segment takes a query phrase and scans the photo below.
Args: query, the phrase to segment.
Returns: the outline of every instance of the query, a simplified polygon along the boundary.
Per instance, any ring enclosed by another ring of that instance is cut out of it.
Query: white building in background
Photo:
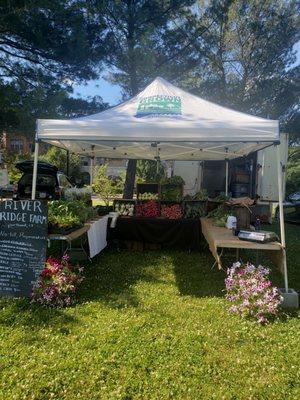
[[[100,166],[98,165],[108,164],[107,173],[108,176],[114,177],[118,177],[123,171],[125,174],[126,170],[127,160],[117,159],[107,159],[100,157],[95,157],[94,162],[94,166]],[[82,172],[86,172],[90,174],[90,158],[88,157],[82,157],[82,166],[81,168]]]

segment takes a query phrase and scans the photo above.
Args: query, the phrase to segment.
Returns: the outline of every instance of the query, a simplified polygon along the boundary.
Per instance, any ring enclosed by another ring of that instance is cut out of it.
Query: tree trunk
[[[123,195],[123,199],[132,199],[133,197],[134,186],[135,180],[136,170],[137,160],[133,159],[129,159],[127,166],[126,177],[125,182]]]
[[[135,42],[135,30],[136,28],[134,14],[134,2],[131,0],[127,0],[128,14],[127,29],[128,33],[127,36],[127,40],[129,59],[129,70],[131,95],[133,96],[137,94],[139,89],[138,87],[136,71],[136,63],[134,50]],[[123,195],[123,199],[132,199],[133,197],[134,188],[136,171],[137,160],[133,159],[130,159],[127,165],[126,176]]]

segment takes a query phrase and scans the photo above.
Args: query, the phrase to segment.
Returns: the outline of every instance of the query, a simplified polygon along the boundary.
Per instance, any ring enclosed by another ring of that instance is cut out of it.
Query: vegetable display
[[[169,185],[163,185],[161,189],[161,196],[162,200],[175,201],[180,201],[182,198],[182,190],[181,186]]]
[[[201,200],[199,201],[207,200],[209,196],[208,197],[208,193],[206,189],[201,189],[200,191],[195,194],[192,198],[194,200]]]
[[[213,199],[213,201],[220,202],[225,202],[229,200],[230,198],[230,197],[225,195],[224,193],[220,193],[218,196]]]
[[[160,215],[159,204],[154,200],[150,200],[144,203],[141,203],[136,206],[136,215],[139,217],[153,217],[151,218],[157,217]]]
[[[53,232],[59,232],[67,230],[73,230],[81,226],[85,222],[90,219],[94,218],[96,215],[96,211],[92,207],[88,207],[84,201],[69,201],[61,200],[59,201],[53,201],[48,203],[48,216],[49,230]]]
[[[181,205],[177,204],[173,204],[175,205],[162,205],[161,208],[161,216],[168,219],[181,219],[183,215],[182,209]]]
[[[143,192],[145,193],[140,193],[139,196],[139,200],[158,200],[159,198],[159,197],[158,193],[148,192]]]
[[[161,198],[162,200],[175,201],[181,201],[182,199],[182,189],[185,182],[184,181],[180,176],[172,176],[174,177],[164,178],[161,183]]]
[[[233,215],[232,211],[230,211],[227,209],[222,205],[221,205],[215,209],[208,214],[208,218],[212,218],[213,220],[213,224],[216,226],[221,227],[225,227],[226,225],[227,220],[228,216]]]
[[[181,185],[182,185],[186,184],[185,183],[182,177],[177,175],[175,175],[171,177],[165,177],[161,180],[161,184]]]
[[[206,215],[206,203],[203,204],[195,202],[196,203],[191,202],[185,204],[185,211],[184,216],[185,218],[198,219]]]
[[[115,212],[117,212],[120,214],[118,215],[127,216],[133,216],[134,214],[134,207],[135,207],[134,203],[130,202],[126,203],[127,202],[116,202],[115,205]]]

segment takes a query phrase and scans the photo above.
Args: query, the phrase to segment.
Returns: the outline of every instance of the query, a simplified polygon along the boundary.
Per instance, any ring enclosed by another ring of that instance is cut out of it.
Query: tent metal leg
[[[286,250],[285,233],[284,222],[283,201],[283,184],[282,177],[283,173],[282,169],[280,153],[280,148],[278,144],[277,147],[277,155],[278,177],[278,184],[279,210],[280,226],[280,230],[281,244],[283,248],[283,266],[284,280],[284,284],[286,292],[288,292],[288,276],[287,271]]]
[[[94,157],[91,157],[90,160],[90,185],[94,184],[93,183],[93,179],[94,165]]]
[[[39,143],[37,140],[35,143],[34,162],[33,169],[32,188],[32,194],[31,199],[34,200],[35,200],[36,196],[36,192],[37,174],[38,161],[39,147]]]
[[[228,160],[226,160],[226,168],[225,183],[225,195],[228,196]]]

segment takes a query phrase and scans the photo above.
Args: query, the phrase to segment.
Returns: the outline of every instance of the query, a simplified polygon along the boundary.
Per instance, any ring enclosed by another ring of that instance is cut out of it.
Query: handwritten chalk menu
[[[10,296],[17,297],[30,296],[34,284],[44,266],[46,255],[47,233],[47,207],[45,203],[37,200],[24,200],[16,201],[8,200],[0,203],[0,296]]]

